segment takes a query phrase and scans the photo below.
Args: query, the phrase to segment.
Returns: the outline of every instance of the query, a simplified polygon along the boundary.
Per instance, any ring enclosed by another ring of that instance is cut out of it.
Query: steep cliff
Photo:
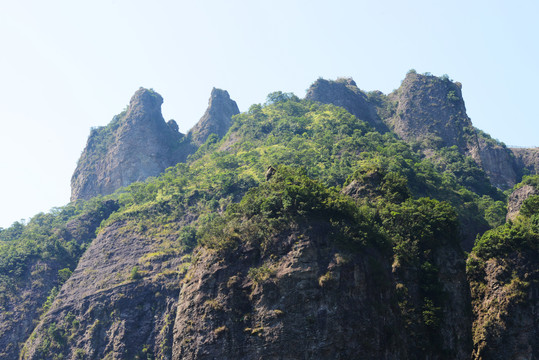
[[[470,141],[470,155],[485,172],[493,185],[501,189],[507,189],[513,187],[520,178],[522,172],[517,163],[513,154],[505,145],[498,142],[480,130],[476,129],[476,141]]]
[[[471,122],[467,115],[460,87],[456,84],[447,79],[443,79],[433,76],[422,75],[409,71],[398,90],[388,96],[397,103],[396,115],[386,121],[394,132],[403,139],[410,141],[425,141],[431,145],[449,147],[455,145],[462,152],[467,152],[469,139],[473,137],[474,133]]]
[[[340,106],[358,118],[368,123],[378,131],[383,133],[388,131],[387,126],[382,121],[378,115],[375,106],[370,102],[365,94],[359,89],[354,81],[350,78],[340,78],[335,81],[320,79],[313,83],[308,90],[305,98],[309,100]]]
[[[436,225],[447,228],[438,233],[433,233],[420,240],[401,233],[404,240],[401,247],[418,246],[429,256],[412,264],[392,251],[379,227],[368,220],[370,212],[356,211],[350,200],[304,177],[292,175],[285,169],[279,168],[269,182],[248,193],[239,206],[228,212],[218,226],[203,238],[201,249],[181,291],[174,333],[173,359],[251,359],[268,358],[347,359],[357,357],[384,359],[466,359],[470,349],[469,332],[470,316],[466,310],[469,294],[465,278],[464,255],[458,247],[455,225],[440,219]],[[407,206],[419,206],[417,210],[428,219],[437,203],[416,203],[412,201]],[[421,284],[428,276],[442,287],[429,289]]]
[[[534,359],[539,357],[539,319],[537,315],[539,311],[539,196],[535,196],[535,201],[528,203],[527,211],[499,228],[487,232],[476,244],[468,260],[468,275],[472,292],[474,316],[473,335],[474,344],[473,359]]]
[[[510,148],[515,157],[517,162],[518,167],[520,168],[523,173],[535,174],[539,174],[539,148]]]
[[[518,188],[511,192],[508,198],[507,210],[507,220],[513,220],[517,217],[524,202],[526,200],[531,196],[535,195],[539,195],[539,190],[534,186],[526,184]]]
[[[395,115],[385,121],[391,129],[403,139],[409,141],[420,142],[427,151],[431,149],[435,150],[444,147],[456,146],[460,153],[471,156],[485,172],[495,186],[504,189],[512,187],[518,181],[517,167],[513,156],[509,149],[474,128],[467,114],[461,90],[461,84],[453,82],[446,77],[440,78],[429,75],[421,75],[414,72],[408,72],[399,89],[389,95],[390,100],[397,104]]]
[[[235,101],[231,99],[227,91],[219,89],[213,88],[210,97],[207,110],[197,124],[190,130],[188,134],[194,143],[198,146],[203,144],[211,134],[216,134],[219,138],[223,137],[231,126],[232,116],[239,114],[239,110]]]
[[[22,359],[57,359],[59,355],[67,359],[133,359],[149,355],[159,358],[171,358],[172,328],[175,315],[175,308],[180,285],[178,267],[182,264],[181,251],[168,245],[177,239],[177,232],[170,229],[165,236],[145,233],[143,225],[123,220],[113,222],[102,230],[83,256],[73,274],[61,289],[48,312],[43,317],[24,347],[21,354]]]
[[[162,97],[152,90],[141,88],[132,97],[128,109],[114,118],[109,125],[93,129],[71,180],[71,200],[88,199],[97,195],[105,195],[113,193],[116,189],[161,173],[168,167],[185,160],[196,148],[186,140],[184,136],[178,132],[178,125],[172,119],[167,125],[161,114]]]
[[[118,209],[118,203],[110,201],[98,202],[94,208],[73,217],[65,223],[53,227],[49,233],[34,227],[33,234],[22,234],[22,238],[28,237],[31,241],[37,232],[41,235],[41,241],[46,243],[45,247],[48,251],[30,253],[25,259],[25,251],[20,249],[15,250],[17,256],[9,262],[9,267],[0,266],[0,287],[2,291],[0,295],[0,359],[5,360],[16,359],[23,344],[34,328],[36,320],[47,311],[60,287],[71,273],[82,251],[95,237],[95,232],[100,223]],[[14,239],[12,245],[16,248],[16,241],[23,241]],[[43,224],[48,219],[40,219]],[[38,247],[30,242],[33,248]]]

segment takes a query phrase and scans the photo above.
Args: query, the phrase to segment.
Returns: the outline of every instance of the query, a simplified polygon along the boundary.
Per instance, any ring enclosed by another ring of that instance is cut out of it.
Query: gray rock
[[[514,220],[517,216],[524,201],[533,195],[539,195],[539,190],[534,187],[530,185],[525,185],[512,192],[508,199],[507,211],[508,210],[506,218],[508,220]]]
[[[512,148],[510,149],[515,156],[519,169],[523,172],[527,172],[531,174],[539,174],[539,148]]]
[[[378,115],[375,106],[369,102],[367,96],[359,89],[354,81],[350,78],[340,78],[335,81],[319,79],[311,85],[306,94],[306,99],[334,105],[342,107],[359,119],[368,123],[378,131],[383,133],[388,131],[387,126],[382,121]]]
[[[72,191],[70,200],[88,199],[98,195],[105,195],[110,194],[119,188],[137,181],[142,181],[151,176],[157,176],[167,168],[185,160],[189,154],[197,150],[194,146],[186,141],[182,141],[182,135],[178,132],[176,122],[171,122],[167,125],[161,114],[162,97],[152,90],[141,88],[132,97],[127,111],[115,117],[111,123],[105,127],[93,129],[73,175],[71,182]]]
[[[395,115],[386,121],[394,132],[406,141],[422,142],[425,149],[437,149],[443,147],[456,146],[460,153],[472,157],[475,161],[485,172],[494,186],[504,189],[510,188],[515,185],[518,179],[517,166],[511,151],[502,144],[496,141],[474,128],[470,119],[467,115],[460,84],[443,78],[411,72],[407,74],[399,89],[389,95],[390,99],[398,104]]]
[[[220,138],[224,136],[230,127],[232,122],[232,116],[239,114],[239,110],[235,101],[231,99],[227,91],[215,88],[213,88],[210,97],[207,110],[197,124],[190,130],[188,134],[194,143],[198,146],[203,144],[211,134],[215,134]]]

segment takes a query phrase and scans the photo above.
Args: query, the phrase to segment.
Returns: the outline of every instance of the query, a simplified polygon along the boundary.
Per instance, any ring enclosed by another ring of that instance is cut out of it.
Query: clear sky
[[[539,73],[539,1],[480,1],[464,0],[442,1],[284,0],[262,1],[97,0],[89,1],[58,0],[0,1],[0,227],[67,203],[70,195],[70,179],[92,126],[105,125],[127,105],[132,94],[141,86],[155,89],[164,97],[163,114],[166,120],[175,118],[182,132],[188,131],[204,112],[212,87],[225,88],[244,112],[252,103],[262,103],[269,92],[281,90],[303,97],[308,86],[319,77],[331,79],[341,76],[352,76],[362,90],[380,90],[387,93],[398,87],[409,69],[441,75],[445,74],[462,83],[468,113],[474,125],[509,145],[539,146],[537,102]]]

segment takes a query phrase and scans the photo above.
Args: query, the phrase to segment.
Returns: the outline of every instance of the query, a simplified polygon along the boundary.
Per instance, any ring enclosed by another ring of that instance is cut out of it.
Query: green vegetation
[[[269,95],[267,105],[252,105],[248,112],[236,116],[228,134],[220,142],[213,136],[184,164],[179,164],[158,177],[142,183],[135,183],[111,196],[119,201],[120,209],[109,216],[103,213],[105,200],[97,198],[88,202],[80,202],[56,209],[48,214],[37,214],[28,224],[18,223],[0,232],[0,286],[3,298],[16,291],[16,283],[37,259],[59,261],[61,268],[74,269],[78,259],[95,234],[93,230],[82,239],[71,238],[65,227],[68,222],[90,212],[100,219],[108,218],[102,227],[116,221],[125,221],[126,227],[135,226],[138,232],[150,230],[156,241],[176,233],[178,242],[162,244],[160,251],[166,252],[167,247],[177,248],[181,253],[192,251],[198,240],[209,246],[217,241],[228,243],[224,238],[211,240],[207,227],[215,222],[230,204],[237,203],[247,194],[243,202],[228,209],[225,216],[236,217],[261,212],[269,215],[267,225],[271,227],[286,223],[286,217],[299,215],[305,217],[329,211],[341,221],[352,223],[358,218],[367,219],[372,215],[353,208],[347,199],[338,193],[341,186],[350,182],[349,175],[364,179],[374,171],[383,171],[384,183],[378,195],[392,202],[401,201],[410,194],[415,197],[428,197],[449,202],[455,207],[461,220],[485,226],[499,224],[503,216],[500,194],[488,183],[483,172],[470,160],[459,155],[455,149],[445,149],[434,163],[424,158],[417,150],[388,133],[382,135],[341,108],[302,100],[291,94],[277,92]],[[290,171],[280,167],[276,180],[262,185],[255,193],[247,191],[263,182],[265,170],[269,164],[302,167],[302,175],[286,175]],[[106,127],[95,132],[91,139],[100,147],[110,141],[96,138],[109,133],[121,122],[122,112]],[[364,237],[355,240],[359,245],[371,241]],[[295,184],[293,188],[282,188],[287,181]],[[356,226],[365,226],[365,220],[360,220]],[[64,282],[67,272],[60,275]]]
[[[525,185],[529,185],[534,187],[537,189],[539,189],[539,175],[525,175],[522,180],[519,184],[515,185],[514,190],[520,188]]]
[[[84,251],[99,231],[113,224],[121,224],[125,233],[143,235],[152,241],[153,250],[140,258],[138,264],[122,274],[130,280],[139,280],[154,264],[184,257],[181,266],[175,265],[174,276],[183,276],[190,263],[190,255],[198,245],[225,257],[240,246],[251,246],[263,255],[272,253],[277,242],[298,229],[322,230],[331,240],[331,247],[348,257],[370,249],[391,262],[396,280],[397,302],[418,349],[440,341],[444,302],[437,253],[445,248],[458,249],[464,231],[474,236],[489,228],[498,227],[486,233],[477,241],[467,266],[471,278],[482,281],[486,262],[493,257],[504,257],[519,251],[538,252],[539,217],[539,196],[531,197],[523,204],[520,218],[505,225],[505,196],[490,184],[485,174],[471,158],[463,156],[456,147],[437,149],[434,157],[426,158],[420,151],[422,144],[409,145],[389,133],[381,134],[339,107],[302,100],[290,93],[275,92],[269,95],[265,105],[254,105],[245,113],[235,116],[231,129],[222,140],[212,135],[187,162],[168,169],[159,177],[132,184],[107,197],[73,203],[34,217],[27,223],[15,223],[9,229],[0,229],[0,311],[5,312],[26,281],[39,279],[39,274],[55,268],[54,281],[43,285],[42,312],[49,309],[60,288],[70,277]],[[111,135],[125,114],[121,113],[106,127],[93,130],[89,142],[95,142],[96,156],[113,141]],[[69,332],[54,323],[49,326],[42,351],[52,351],[64,345]],[[262,283],[275,275],[270,261],[250,268],[248,276],[255,283]],[[396,106],[383,94],[374,92],[367,94],[382,116],[394,114]],[[319,276],[319,286],[330,286],[335,274],[329,271]],[[269,165],[278,170],[268,182],[264,176]],[[525,178],[523,182],[538,187],[539,181],[539,176]],[[140,356],[154,356],[145,344]],[[251,334],[260,334],[264,328],[248,329]],[[216,335],[227,332],[226,326],[216,329]],[[75,352],[75,358],[86,356],[80,349]],[[448,100],[457,101],[456,95],[449,92]],[[73,327],[77,319],[68,320]]]

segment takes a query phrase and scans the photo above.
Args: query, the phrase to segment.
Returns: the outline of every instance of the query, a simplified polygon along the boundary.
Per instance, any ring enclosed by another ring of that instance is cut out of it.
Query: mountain
[[[231,117],[240,113],[236,102],[231,99],[227,91],[219,89],[213,88],[211,94],[207,110],[197,124],[189,131],[189,135],[194,143],[199,146],[206,142],[207,138],[212,134],[216,134],[219,138],[223,137],[231,126]]]
[[[79,160],[71,181],[72,192],[70,200],[89,199],[98,195],[107,195],[112,193],[117,189],[136,181],[141,181],[151,176],[156,176],[167,168],[185,160],[187,156],[191,151],[187,142],[181,142],[183,135],[179,133],[177,124],[172,119],[167,125],[161,113],[162,97],[154,91],[141,88],[131,98],[128,108],[123,112],[115,117],[107,126],[92,129],[86,146]]]
[[[161,113],[162,97],[153,90],[140,88],[133,96],[127,109],[116,117],[106,126],[92,129],[86,146],[79,160],[71,181],[72,194],[71,201],[82,199],[86,200],[98,195],[107,195],[134,182],[143,181],[149,177],[156,176],[168,168],[186,160],[211,134],[215,134],[220,138],[226,133],[231,123],[231,117],[239,113],[236,103],[231,99],[226,91],[213,88],[208,107],[204,115],[187,136],[179,132],[177,123],[173,120],[165,121]]]
[[[334,105],[342,107],[358,118],[368,123],[378,131],[383,133],[388,131],[387,127],[378,115],[376,108],[369,100],[365,93],[358,88],[354,80],[350,78],[340,78],[334,81],[319,79],[313,83],[307,91],[306,99]]]
[[[0,359],[250,359],[269,358],[346,359],[353,358],[404,359],[497,359],[537,357],[538,311],[539,175],[533,175],[534,150],[526,150],[525,160],[474,127],[466,115],[459,84],[447,79],[409,72],[400,88],[391,94],[361,91],[352,79],[316,80],[303,100],[290,93],[272,92],[264,105],[255,104],[242,114],[226,91],[213,88],[207,112],[187,135],[181,135],[175,122],[165,123],[160,110],[162,99],[154,90],[138,89],[128,108],[107,126],[93,130],[74,175],[77,201],[0,231]]]

